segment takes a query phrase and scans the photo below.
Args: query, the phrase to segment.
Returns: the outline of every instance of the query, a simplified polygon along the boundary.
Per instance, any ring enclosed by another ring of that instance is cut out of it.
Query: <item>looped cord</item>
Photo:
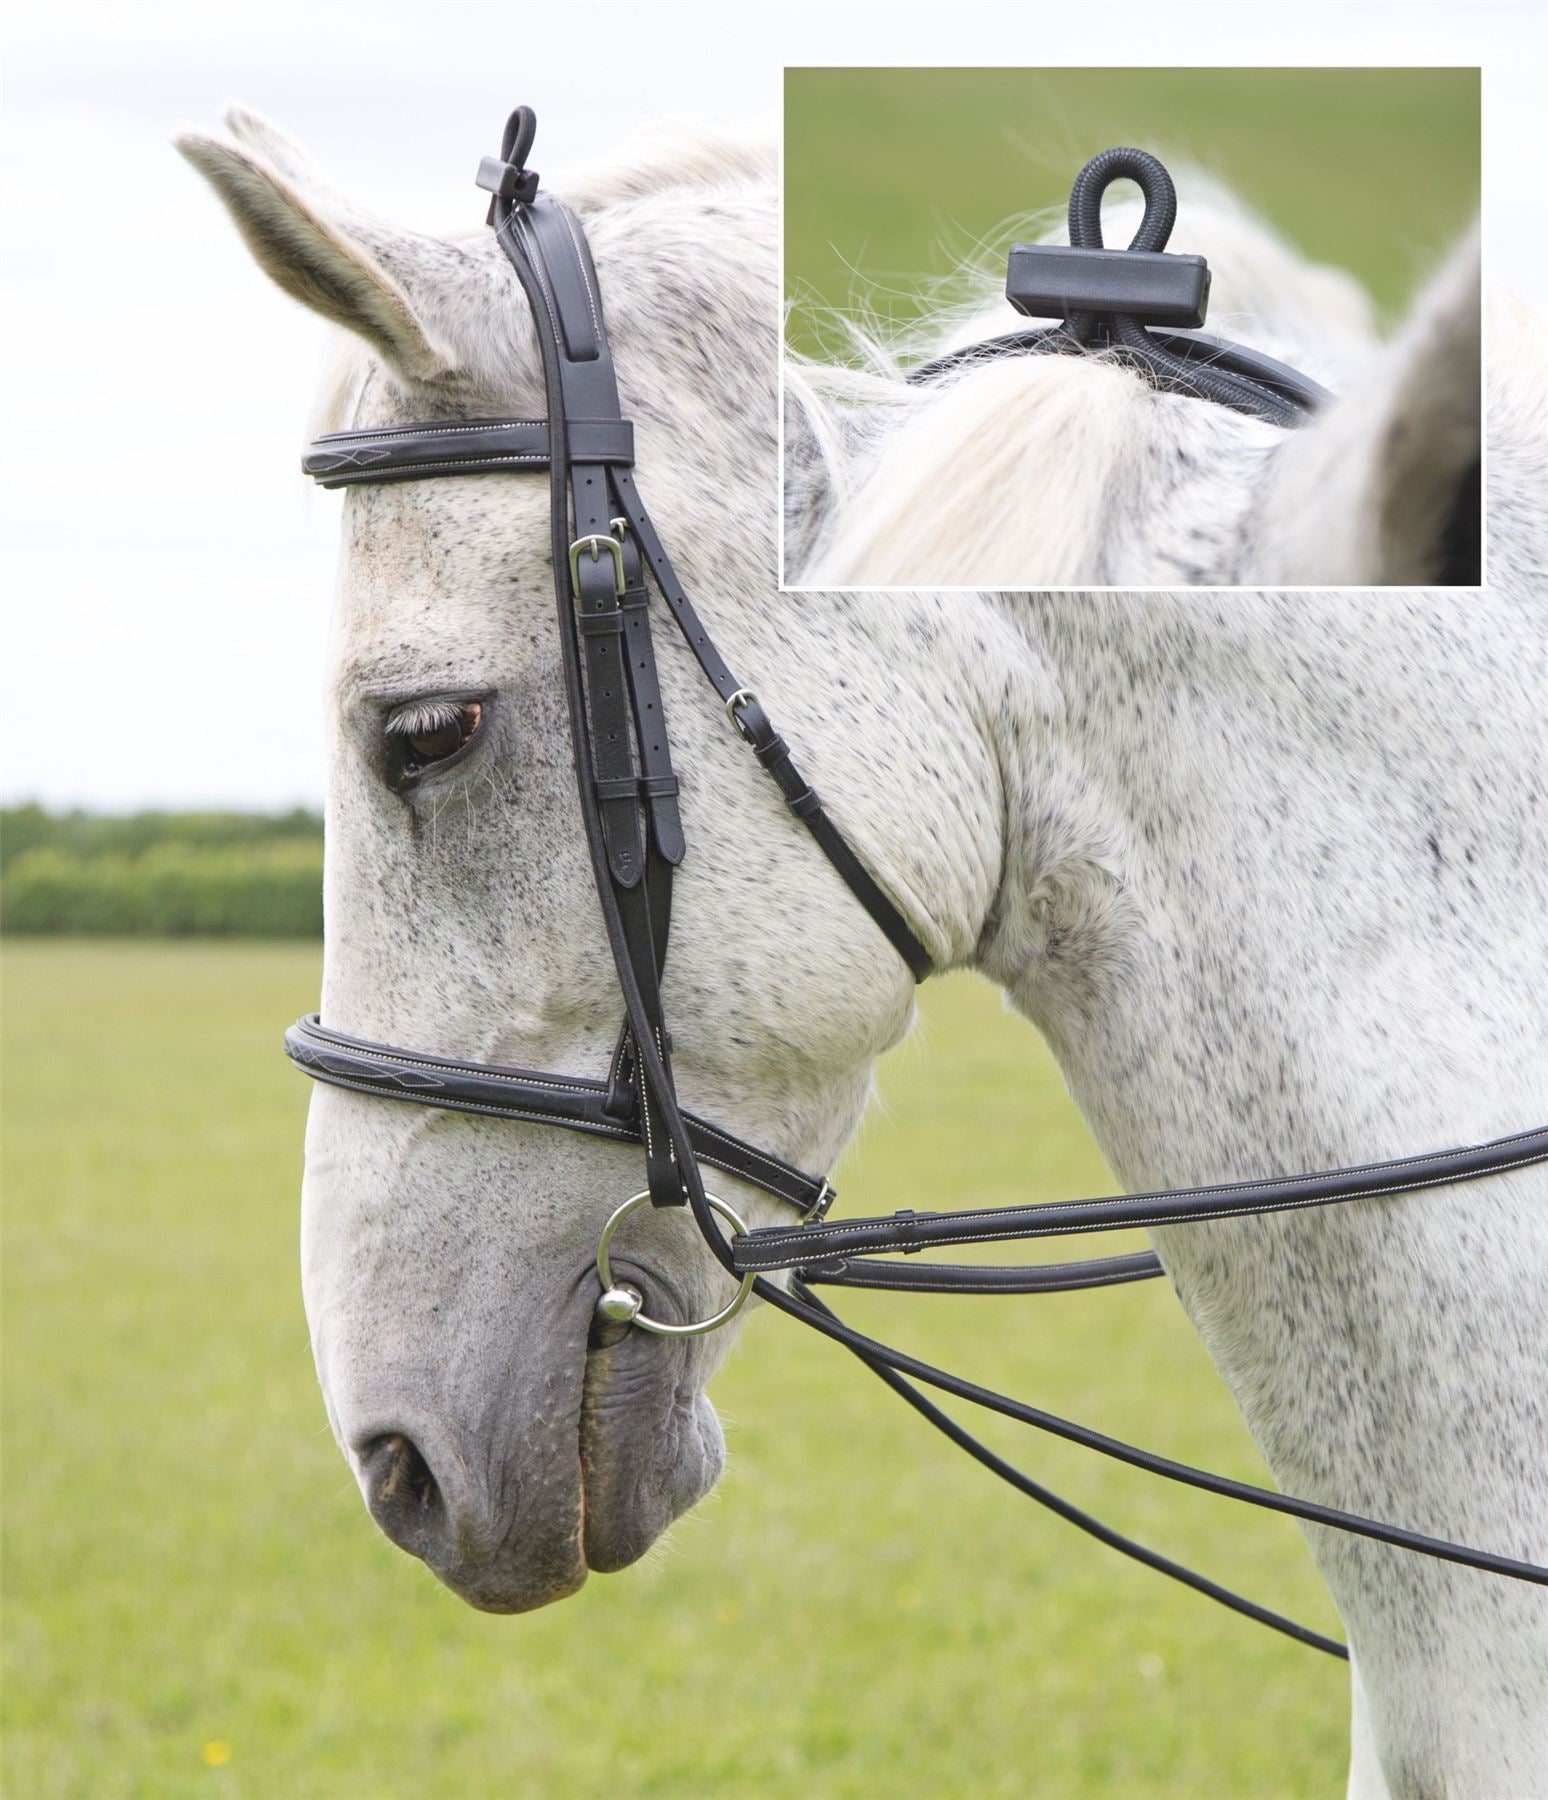
[[[1082,347],[1114,350],[1121,360],[1137,363],[1160,391],[1209,400],[1275,423],[1284,423],[1294,415],[1281,399],[1250,379],[1179,355],[1160,344],[1136,318],[1126,313],[1081,313],[1072,314],[1061,330]],[[1166,248],[1176,217],[1176,191],[1168,171],[1154,155],[1129,146],[1107,149],[1089,160],[1074,179],[1069,205],[1069,233],[1072,246],[1104,249],[1100,212],[1102,197],[1113,182],[1128,177],[1140,187],[1145,203],[1144,216],[1129,246],[1130,251],[1161,252]]]
[[[501,160],[523,169],[535,139],[536,123],[535,110],[524,105],[516,108],[508,117],[502,136]]]
[[[1013,333],[947,353],[910,372],[909,382],[923,385],[981,363],[1011,355],[1104,352],[1137,371],[1161,392],[1205,400],[1288,429],[1299,425],[1332,396],[1306,376],[1255,351],[1205,335],[1154,331],[1126,312],[1076,310],[1058,325]],[[1083,166],[1073,182],[1068,211],[1069,239],[1073,248],[1104,250],[1100,205],[1107,189],[1118,179],[1131,179],[1140,187],[1145,203],[1144,214],[1127,251],[1152,254],[1164,252],[1176,220],[1176,189],[1167,169],[1154,154],[1132,147],[1114,147],[1098,153]]]
[[[1141,188],[1145,211],[1127,249],[1158,254],[1166,249],[1176,218],[1177,204],[1175,186],[1165,166],[1151,153],[1133,148],[1115,146],[1088,160],[1074,180],[1068,206],[1068,230],[1070,245],[1080,248],[1105,249],[1101,220],[1101,201],[1108,187],[1119,179],[1131,179]],[[1097,330],[1099,315],[1093,312],[1072,313],[1062,328],[1081,345],[1088,344]]]

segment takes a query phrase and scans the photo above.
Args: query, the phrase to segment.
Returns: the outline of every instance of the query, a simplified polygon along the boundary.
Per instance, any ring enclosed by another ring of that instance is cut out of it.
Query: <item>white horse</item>
[[[1503,303],[1492,315],[1491,591],[1289,596],[780,595],[775,586],[776,205],[767,150],[681,133],[558,183],[586,220],[650,507],[734,666],[770,700],[803,765],[943,967],[980,968],[1044,1031],[1113,1168],[1138,1187],[1366,1161],[1492,1137],[1548,1118],[1545,529],[1536,502],[1548,457],[1542,329]],[[732,1335],[587,1348],[599,1227],[639,1179],[636,1153],[588,1137],[402,1106],[323,1086],[312,1097],[303,1208],[305,1298],[328,1416],[379,1523],[473,1605],[504,1612],[539,1606],[633,1560],[718,1477],[722,1439],[703,1390]],[[331,672],[324,1018],[342,1030],[455,1055],[591,1074],[605,1067],[620,1017],[573,788],[551,603],[546,482],[489,475],[349,492]],[[1540,1169],[1428,1195],[1156,1233],[1170,1277],[1286,1490],[1522,1558],[1547,1556],[1548,1178]],[[909,1028],[913,987],[903,966],[730,734],[675,632],[658,650],[691,851],[679,882],[665,992],[684,1103],[809,1168],[828,1168],[861,1116],[876,1056]],[[491,235],[434,240],[376,222],[329,192],[271,127],[233,113],[228,137],[183,138],[273,279],[349,333],[324,424],[542,412],[531,318]],[[1528,1794],[1548,1781],[1548,1611],[1541,1591],[1313,1528],[1307,1532],[1354,1646],[1352,1794]],[[1415,460],[1383,456],[1393,417],[1425,417],[1429,366],[1392,357],[1367,411],[1329,422],[1328,444],[1365,477],[1307,486],[1323,532],[1353,540],[1404,509]],[[720,1304],[726,1284],[681,1217],[652,1215],[630,1230],[636,1264],[691,1317]],[[753,1224],[774,1221],[776,1205],[734,1185],[728,1196]],[[1201,430],[1239,447],[1238,424],[1203,407]]]
[[[842,321],[853,357],[840,365],[787,357],[785,581],[795,586],[1374,585],[1435,581],[1448,561],[1448,522],[1467,527],[1475,502],[1480,445],[1479,261],[1475,236],[1458,246],[1390,344],[1376,340],[1367,296],[1348,275],[1304,261],[1212,184],[1185,178],[1173,246],[1207,253],[1213,272],[1210,330],[1267,352],[1331,386],[1342,402],[1298,432],[1159,393],[1107,357],[1034,356],[963,363],[949,378],[914,384],[908,369],[1028,324],[971,273],[942,287],[961,296],[888,342],[857,321]],[[1139,218],[1139,204],[1106,209],[1107,243],[1126,244]]]

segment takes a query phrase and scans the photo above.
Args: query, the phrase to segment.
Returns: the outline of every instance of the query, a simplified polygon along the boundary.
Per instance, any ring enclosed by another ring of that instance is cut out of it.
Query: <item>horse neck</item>
[[[1020,715],[1004,735],[1011,830],[1006,882],[983,961],[1045,1032],[1110,1162],[1131,1188],[1347,1164],[1502,1134],[1548,1118],[1542,967],[1548,940],[1540,887],[1548,856],[1548,778],[1540,720],[1546,637],[1530,611],[1498,599],[1409,592],[1353,605],[1348,598],[1006,597],[999,603],[1025,648]],[[1157,1232],[1165,1266],[1276,1476],[1288,1490],[1520,1556],[1544,1556],[1540,1320],[1548,1314],[1548,1180],[1540,1171],[1388,1202]],[[1485,1736],[1517,1755],[1545,1728],[1512,1711],[1526,1667],[1548,1668],[1548,1621],[1538,1593],[1325,1532],[1308,1534],[1361,1658],[1369,1730],[1386,1746],[1428,1744],[1440,1769],[1498,1777]]]
[[[1005,596],[996,604],[1026,649],[1008,680],[1009,875],[989,959],[1082,1082],[1120,1170],[1135,1179],[1180,1179],[1165,1129],[1183,1103],[1201,1106],[1180,1137],[1186,1158],[1235,1163],[1243,1150],[1381,1154],[1383,1138],[1411,1150],[1416,1120],[1438,1141],[1510,1127],[1542,1094],[1543,998],[1522,976],[1548,944],[1538,893],[1548,842],[1540,697],[1548,670],[1548,632],[1526,607],[1408,591],[1354,607],[1343,597]]]

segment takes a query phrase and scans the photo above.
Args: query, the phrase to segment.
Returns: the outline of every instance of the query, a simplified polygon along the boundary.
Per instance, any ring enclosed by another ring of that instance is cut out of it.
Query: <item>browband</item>
[[[547,421],[506,419],[430,421],[325,434],[314,439],[303,457],[302,470],[325,488],[456,474],[507,472],[524,468],[546,468],[549,461],[549,435]],[[619,419],[570,421],[571,452],[593,463],[628,466],[634,461],[632,424]]]

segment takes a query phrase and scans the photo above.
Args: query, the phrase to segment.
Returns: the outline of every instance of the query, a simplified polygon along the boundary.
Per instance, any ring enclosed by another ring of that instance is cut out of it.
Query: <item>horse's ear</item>
[[[188,131],[175,140],[177,149],[210,183],[227,208],[261,268],[288,294],[314,311],[362,336],[402,375],[416,382],[432,381],[456,366],[452,350],[426,326],[401,284],[386,272],[374,249],[388,234],[381,226],[368,226],[313,176],[302,152],[276,129],[253,114],[234,108],[226,115],[232,139]],[[402,233],[406,249],[412,234]]]
[[[1479,251],[1476,235],[1462,245],[1418,302],[1398,337],[1325,413],[1293,435],[1276,458],[1257,551],[1246,579],[1256,585],[1468,585],[1478,580],[1481,498],[1482,382]]]
[[[309,156],[301,146],[273,122],[249,108],[234,102],[225,109],[224,122],[231,137],[247,149],[263,159],[286,180],[297,186],[305,186],[315,194],[321,192],[323,183]]]

